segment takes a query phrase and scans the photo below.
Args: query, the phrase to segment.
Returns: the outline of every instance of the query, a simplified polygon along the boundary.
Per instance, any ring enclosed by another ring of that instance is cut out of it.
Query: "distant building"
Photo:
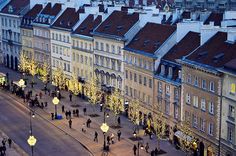
[[[188,32],[184,37],[167,52],[161,60],[161,61],[156,74],[155,73],[154,86],[155,86],[154,91],[154,95],[155,107],[154,112],[160,114],[162,113],[163,115],[164,120],[168,121],[166,125],[167,132],[166,135],[171,141],[175,140],[173,138],[177,125],[180,125],[182,112],[181,103],[182,69],[180,64],[175,59],[180,59],[184,56],[189,54],[197,48],[200,44],[200,34],[195,32]],[[160,124],[163,119],[160,119]]]
[[[199,145],[199,149],[200,155],[219,155],[219,143],[221,123],[221,97],[222,93],[221,90],[222,86],[221,73],[216,69],[222,67],[233,58],[236,58],[236,55],[234,54],[235,48],[235,43],[227,41],[227,33],[223,32],[218,32],[214,35],[201,46],[195,50],[192,54],[185,56],[180,62],[182,65],[182,92],[181,96],[182,120],[186,122],[190,128],[193,136],[198,141]]]
[[[40,66],[45,62],[47,62],[50,66],[51,64],[51,41],[50,30],[50,26],[55,20],[62,11],[62,5],[57,3],[53,5],[50,3],[48,3],[38,15],[37,13],[37,16],[33,22],[32,24],[33,26],[33,46],[34,50],[33,51],[32,56],[35,60]]]
[[[147,121],[153,117],[153,113],[155,113],[155,107],[156,103],[154,102],[156,98],[154,95],[155,82],[154,81],[154,75],[159,65],[161,59],[170,49],[175,44],[176,40],[176,27],[174,26],[157,24],[155,23],[147,23],[135,36],[128,45],[124,46],[124,55],[125,61],[124,67],[125,89],[125,100],[129,102],[136,99],[140,102],[140,106],[142,111],[139,112],[139,120],[143,125],[147,126]],[[131,110],[134,108],[130,107],[129,109]]]
[[[95,73],[99,80],[100,84],[106,85],[108,87],[116,87],[123,91],[124,85],[124,76],[123,74],[124,70],[124,66],[123,59],[124,55],[122,50],[127,43],[132,39],[139,29],[139,13],[130,13],[119,11],[114,11],[109,17],[97,27],[93,33],[94,41],[94,54],[95,60],[94,67]]]
[[[38,4],[36,5],[24,15],[21,22],[21,27],[20,25],[21,30],[22,42],[22,48],[21,53],[23,53],[26,57],[30,59],[34,59],[33,39],[33,28],[32,24],[33,20],[37,17],[37,15],[43,8],[44,7],[40,4]]]
[[[96,16],[96,15],[89,14],[81,24],[73,31],[72,36],[72,71],[79,80],[79,81],[83,82],[87,82],[93,78],[94,74],[94,70],[93,66],[94,62],[94,55],[93,50],[94,52],[93,38],[92,34],[91,34],[96,27],[102,22],[102,16],[100,15]]]
[[[22,18],[24,14],[28,12],[30,3],[29,0],[20,0],[22,1],[16,0],[11,0],[8,4],[4,6],[2,10],[0,11],[1,25],[2,39],[2,49],[4,57],[4,63],[6,66],[15,70],[18,70],[18,57],[21,50],[21,36],[20,27]]]
[[[218,69],[223,73],[222,99],[221,114],[222,115],[221,120],[221,146],[220,144],[221,153],[220,155],[232,156],[236,156],[236,119],[235,121],[236,115],[236,60],[235,58],[227,62],[222,68]]]

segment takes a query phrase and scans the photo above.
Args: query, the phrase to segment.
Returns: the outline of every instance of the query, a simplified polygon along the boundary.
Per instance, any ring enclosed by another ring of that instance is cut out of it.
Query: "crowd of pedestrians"
[[[6,156],[7,144],[8,142],[8,146],[10,149],[12,145],[12,141],[9,137],[8,139],[4,138],[2,141],[2,145],[0,147],[0,156]]]

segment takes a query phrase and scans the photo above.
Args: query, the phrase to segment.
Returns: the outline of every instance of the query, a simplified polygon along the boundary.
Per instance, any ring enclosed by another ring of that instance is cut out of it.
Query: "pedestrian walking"
[[[92,122],[90,118],[89,118],[86,123],[88,128],[90,128],[90,126],[91,122]]]
[[[6,142],[5,137],[2,141],[2,145],[5,146],[6,144]]]
[[[54,120],[54,113],[51,113],[51,119]]]
[[[112,132],[110,139],[111,139],[111,143],[114,144],[114,134]]]
[[[72,100],[72,93],[70,91],[69,98],[71,102]]]
[[[159,155],[158,154],[158,148],[156,146],[155,150],[154,154],[155,152],[155,156]]]
[[[86,106],[83,110],[84,114],[85,116],[86,114]]]
[[[68,122],[69,124],[69,128],[72,128],[72,122],[71,118]]]
[[[121,121],[119,116],[117,119],[118,125],[120,125]]]
[[[96,130],[94,136],[94,141],[98,142],[98,134]]]
[[[107,136],[107,143],[109,146],[110,142],[110,136]]]
[[[137,146],[135,145],[134,144],[133,149],[134,155],[136,156]]]
[[[59,91],[58,98],[60,100],[61,100],[61,96],[62,97],[60,92]]]
[[[65,110],[63,109],[65,108],[63,104],[61,108],[62,108],[62,110],[63,114]]]
[[[51,91],[49,87],[48,92],[49,97],[50,95],[50,93]]]
[[[41,102],[41,103],[41,107],[43,110],[44,106],[43,102]]]
[[[85,133],[86,133],[85,124],[86,123],[83,123],[82,128],[82,132]]]
[[[155,151],[153,149],[151,152],[151,156],[155,156]]]
[[[119,129],[117,133],[118,138],[118,142],[119,140],[120,142],[121,132]]]
[[[46,101],[45,104],[45,108],[46,108],[48,103]]]
[[[76,116],[79,117],[79,109],[76,109]]]
[[[149,148],[149,144],[147,143],[146,142],[145,149],[146,153],[148,153]]]
[[[103,104],[101,102],[100,107],[100,112],[102,112],[103,108]]]
[[[8,144],[10,149],[11,147],[12,141],[9,137],[8,139]]]
[[[39,94],[40,99],[42,99],[42,95],[43,95],[41,91]]]
[[[68,115],[71,120],[71,111],[69,109],[68,114]]]
[[[3,155],[5,156],[6,154],[6,146],[4,144],[2,147]]]

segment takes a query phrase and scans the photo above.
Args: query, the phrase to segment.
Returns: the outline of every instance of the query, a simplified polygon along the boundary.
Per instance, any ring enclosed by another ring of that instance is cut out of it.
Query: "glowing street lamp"
[[[108,131],[109,130],[109,126],[105,123],[103,123],[100,127],[104,135],[104,145],[103,149],[106,150],[106,143],[105,138],[106,140],[106,135],[105,135]]]
[[[32,156],[34,155],[33,148],[35,145],[37,141],[37,139],[32,135],[30,135],[27,141],[31,148]]]
[[[22,87],[25,85],[25,81],[22,79],[20,79],[18,83],[19,83],[20,87],[24,88]]]
[[[55,119],[57,119],[57,105],[59,104],[60,100],[56,97],[54,97],[52,101],[52,102],[55,106]]]

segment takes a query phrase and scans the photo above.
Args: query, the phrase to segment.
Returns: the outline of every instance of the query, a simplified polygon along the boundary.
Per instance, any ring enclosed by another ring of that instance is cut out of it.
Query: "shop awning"
[[[0,77],[6,77],[6,74],[5,73],[1,73],[0,71]]]
[[[182,131],[176,131],[174,135],[179,138],[183,140],[188,140],[186,141],[190,142],[192,141],[192,137],[183,133]]]

